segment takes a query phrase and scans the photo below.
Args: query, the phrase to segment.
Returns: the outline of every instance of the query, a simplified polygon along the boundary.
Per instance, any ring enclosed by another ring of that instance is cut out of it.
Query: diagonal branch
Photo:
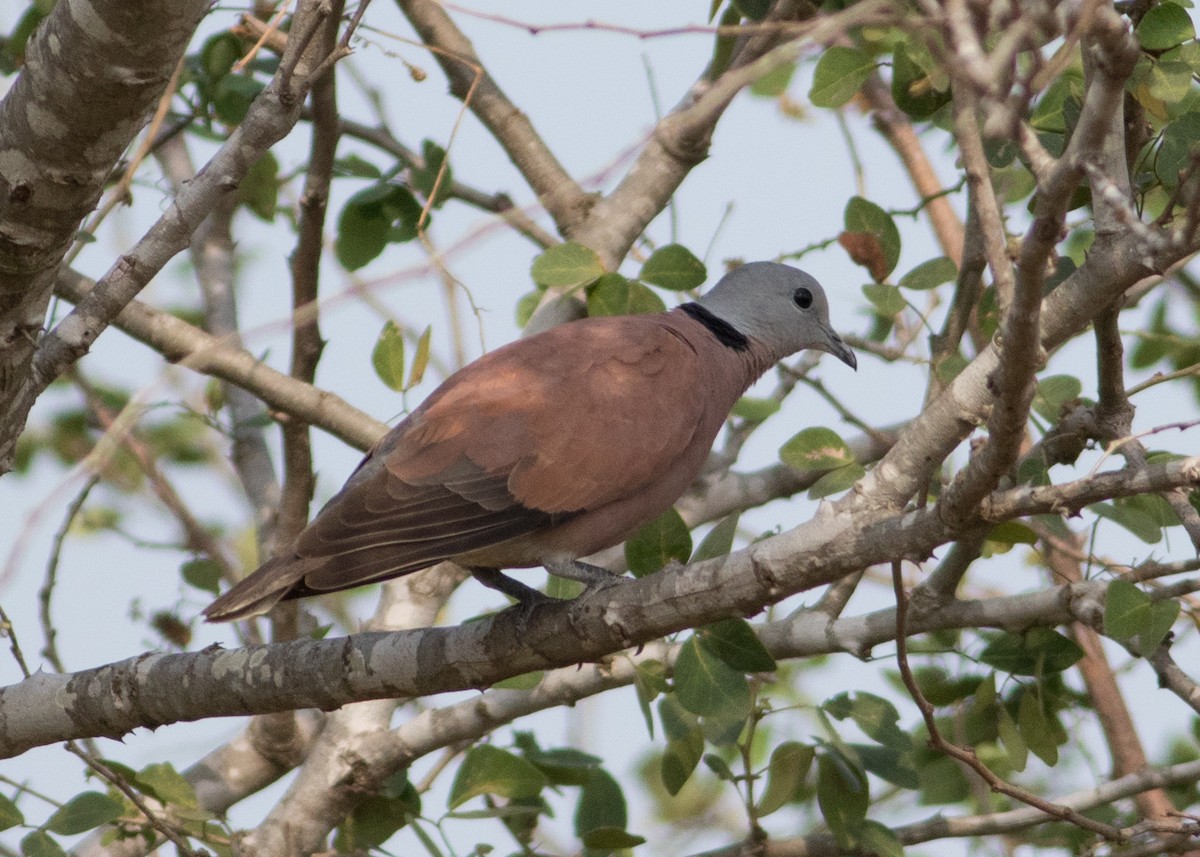
[[[293,416],[320,428],[361,450],[368,448],[387,430],[387,426],[354,407],[332,392],[321,390],[278,372],[225,336],[214,336],[170,314],[133,299],[114,319],[115,326],[156,350],[168,360],[233,384],[252,393],[273,409]],[[56,295],[74,303],[82,301],[95,286],[95,282],[68,268],[59,274],[55,287]]]
[[[93,209],[114,166],[146,120],[147,113],[160,98],[209,3],[204,0],[164,0],[160,2],[97,1],[84,4],[57,4],[29,40],[24,68],[0,103],[0,268],[0,475],[11,469],[16,440],[24,428],[32,401],[45,385],[30,387],[32,363],[57,269],[86,214]]]
[[[0,691],[0,709],[6,729],[0,736],[0,754],[11,756],[45,743],[89,735],[118,736],[134,728],[211,717],[315,707],[327,710],[353,701],[422,695],[489,686],[511,675],[589,661],[674,632],[735,615],[750,615],[789,595],[827,583],[867,566],[903,557],[922,557],[958,535],[931,508],[898,515],[830,513],[725,557],[666,569],[653,575],[586,593],[573,601],[519,608],[459,627],[390,633],[371,632],[333,640],[303,640],[227,651],[215,648],[189,654],[151,654],[70,675],[39,674]],[[1079,508],[1101,500],[1176,487],[1200,485],[1200,457],[1151,464],[1142,470],[1112,472],[1061,485],[1018,488],[993,495],[983,509],[990,521]],[[188,694],[174,692],[186,678]]]
[[[31,370],[11,398],[0,439],[0,472],[9,454],[4,451],[23,427],[33,403],[49,384],[89,350],[95,340],[173,256],[187,248],[192,234],[214,206],[234,191],[256,159],[287,134],[296,123],[312,69],[319,66],[328,56],[305,55],[311,41],[293,38],[275,76],[251,106],[245,118],[205,168],[174,199],[169,209],[52,331],[39,341]],[[307,0],[297,12],[293,33],[308,33],[329,10],[318,0]]]

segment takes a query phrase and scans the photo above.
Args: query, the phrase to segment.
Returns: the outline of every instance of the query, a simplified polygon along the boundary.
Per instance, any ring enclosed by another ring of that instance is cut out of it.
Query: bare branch
[[[152,654],[71,675],[39,674],[0,691],[0,702],[10,714],[5,735],[0,735],[0,754],[10,756],[44,743],[87,735],[120,735],[132,728],[209,717],[313,707],[331,709],[352,701],[427,694],[487,686],[508,676],[591,660],[667,634],[734,615],[749,615],[793,593],[810,589],[862,568],[899,557],[922,557],[956,535],[931,508],[894,516],[827,514],[723,558],[668,569],[618,586],[589,591],[573,601],[520,608],[459,627],[390,633],[368,632],[337,640],[299,640],[274,645],[183,654]],[[1104,499],[1200,483],[1200,457],[1152,464],[1137,472],[1104,473],[1075,483],[1014,489],[994,495],[982,508],[990,521],[1077,508]],[[187,676],[189,694],[171,692]],[[46,699],[73,700],[72,705],[48,705]],[[505,651],[499,662],[486,653]]]
[[[508,98],[486,69],[471,43],[446,13],[442,5],[434,0],[398,0],[398,4],[424,42],[429,46],[450,82],[450,89],[485,125],[535,192],[553,218],[562,236],[573,237],[586,215],[592,202],[561,165],[536,131],[528,118]]]
[[[228,381],[250,392],[277,411],[294,416],[320,428],[362,450],[369,448],[387,429],[385,425],[350,405],[338,396],[295,380],[263,364],[261,360],[238,346],[235,339],[213,336],[174,316],[134,299],[118,315],[114,323],[122,330],[158,351],[168,360],[208,375]],[[95,285],[91,280],[70,269],[60,272],[55,288],[59,296],[76,303],[83,300]]]

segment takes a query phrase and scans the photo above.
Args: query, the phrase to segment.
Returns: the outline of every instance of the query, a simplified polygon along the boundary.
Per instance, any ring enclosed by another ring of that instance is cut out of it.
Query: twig
[[[470,42],[445,11],[442,4],[431,0],[402,0],[399,5],[449,79],[451,93],[461,100],[478,117],[504,149],[554,219],[560,234],[571,235],[577,229],[589,206],[587,197],[550,150],[524,113],[519,111],[487,71]]]
[[[280,28],[283,19],[291,4],[291,0],[283,0],[270,20],[264,23],[250,15],[244,13],[241,17],[241,27],[248,30],[252,28],[258,32],[256,41],[243,57],[232,66],[232,71],[240,72],[249,65],[268,41],[281,46],[287,41]]]
[[[984,780],[993,791],[999,792],[1039,810],[1047,815],[1088,830],[1110,841],[1123,842],[1127,838],[1123,830],[1095,821],[1066,806],[1049,801],[1034,793],[1005,781],[989,769],[970,748],[961,747],[946,740],[937,726],[935,708],[925,697],[916,681],[908,661],[907,646],[907,623],[908,601],[901,573],[901,561],[892,561],[893,588],[896,600],[896,658],[902,680],[921,713],[928,732],[930,747],[966,765]]]
[[[1158,676],[1160,686],[1169,690],[1200,714],[1200,686],[1177,665],[1170,652],[1171,641],[1169,635],[1152,655],[1146,657]]]
[[[180,854],[186,857],[200,857],[199,853],[191,848],[185,836],[169,821],[152,810],[142,796],[126,782],[124,778],[106,765],[100,758],[78,746],[73,740],[65,743],[65,749],[77,756],[89,767],[124,795],[143,815],[151,826],[174,844]]]
[[[98,483],[101,477],[97,474],[91,474],[69,506],[63,522],[53,539],[50,556],[47,566],[43,585],[39,591],[40,617],[45,641],[42,654],[55,670],[59,672],[67,671],[59,655],[56,644],[56,631],[50,615],[50,608],[64,542],[73,523],[85,503],[90,492]]]
[[[31,675],[17,637],[14,625],[2,606],[0,606],[0,636],[8,636],[10,643],[10,650],[23,676],[28,679]]]

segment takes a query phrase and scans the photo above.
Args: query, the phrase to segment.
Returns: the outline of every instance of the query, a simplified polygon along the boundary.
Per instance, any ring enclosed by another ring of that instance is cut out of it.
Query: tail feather
[[[312,568],[313,562],[304,558],[284,555],[270,560],[216,599],[203,610],[207,622],[225,622],[248,618],[265,613],[288,595]]]

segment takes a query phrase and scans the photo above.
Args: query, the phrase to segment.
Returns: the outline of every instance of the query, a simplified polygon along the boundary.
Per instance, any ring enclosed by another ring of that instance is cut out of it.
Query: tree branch
[[[957,535],[931,509],[897,515],[826,513],[786,533],[717,559],[679,567],[585,594],[569,602],[517,608],[465,626],[393,633],[368,632],[337,640],[297,640],[281,644],[183,654],[151,654],[70,675],[39,674],[0,691],[0,711],[8,728],[0,736],[0,755],[8,757],[45,743],[90,735],[118,736],[134,728],[209,717],[313,707],[329,710],[353,701],[428,694],[488,686],[510,675],[588,661],[681,630],[735,615],[750,615],[784,597],[829,582],[866,566],[903,557],[922,557]],[[1019,488],[997,493],[982,506],[985,519],[993,522],[1040,513],[1075,509],[1105,499],[1200,483],[1200,457],[1152,464],[1137,472],[1117,471],[1062,485]],[[188,694],[174,693],[186,675]]]
[[[126,333],[156,350],[168,360],[204,374],[227,381],[251,393],[273,409],[293,416],[320,428],[361,450],[367,449],[386,432],[387,426],[352,406],[335,394],[298,381],[267,366],[258,358],[238,346],[235,338],[213,336],[174,316],[133,299],[116,317],[115,324]],[[60,272],[55,286],[56,294],[74,303],[81,302],[94,287],[94,282],[71,269]]]

